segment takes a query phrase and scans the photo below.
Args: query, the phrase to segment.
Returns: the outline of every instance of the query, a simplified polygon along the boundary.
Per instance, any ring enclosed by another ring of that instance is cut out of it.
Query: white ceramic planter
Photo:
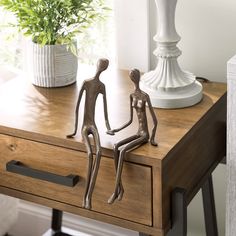
[[[30,77],[34,85],[42,87],[60,87],[69,85],[75,82],[77,74],[78,62],[77,58],[71,51],[67,49],[67,45],[49,45],[41,46],[32,42],[29,42],[27,48],[28,46],[27,53],[27,73]]]

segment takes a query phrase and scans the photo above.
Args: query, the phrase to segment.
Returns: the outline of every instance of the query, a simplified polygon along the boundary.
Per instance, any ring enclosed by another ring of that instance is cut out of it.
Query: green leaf
[[[56,43],[67,43],[72,41],[75,35],[85,31],[92,24],[103,19],[107,14],[110,9],[104,5],[104,0],[0,0],[0,6],[3,6],[7,10],[12,12],[16,17],[18,22],[17,27],[26,35],[31,35],[33,41],[42,45]]]

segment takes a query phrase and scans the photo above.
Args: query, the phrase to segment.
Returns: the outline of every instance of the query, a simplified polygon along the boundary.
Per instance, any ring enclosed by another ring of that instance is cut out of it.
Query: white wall
[[[114,0],[115,12],[116,35],[117,53],[117,59],[118,67],[122,69],[126,69],[137,68],[143,71],[147,71],[149,67],[149,41],[149,21],[148,12],[149,0]]]

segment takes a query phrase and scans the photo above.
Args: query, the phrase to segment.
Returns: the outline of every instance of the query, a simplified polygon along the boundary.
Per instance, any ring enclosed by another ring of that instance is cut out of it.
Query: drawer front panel
[[[0,185],[47,198],[73,205],[77,207],[81,207],[85,186],[85,182],[87,170],[87,154],[82,152],[22,139],[5,135],[0,135]],[[92,200],[92,210],[98,212],[110,215],[135,222],[151,226],[152,224],[152,189],[151,169],[152,168],[125,162],[122,177],[125,192],[122,201],[118,201],[111,205],[108,204],[107,201],[113,192],[115,183],[115,173],[113,159],[102,157],[100,167]],[[63,176],[71,175],[76,175],[80,176],[79,182],[74,187],[70,187],[37,179],[6,171],[6,164],[13,160],[19,161],[27,167],[41,171]]]

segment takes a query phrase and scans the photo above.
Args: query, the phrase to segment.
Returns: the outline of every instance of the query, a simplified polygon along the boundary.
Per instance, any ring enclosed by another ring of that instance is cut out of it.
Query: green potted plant
[[[32,79],[33,84],[44,87],[58,87],[68,85],[74,83],[76,80],[78,61],[76,56],[77,48],[75,37],[78,33],[82,33],[87,28],[96,21],[104,18],[107,9],[104,5],[104,0],[0,0],[0,6],[11,12],[16,16],[17,22],[16,27],[25,35],[31,37],[31,42],[29,45],[29,51],[27,59],[28,68],[31,68],[28,72]]]

